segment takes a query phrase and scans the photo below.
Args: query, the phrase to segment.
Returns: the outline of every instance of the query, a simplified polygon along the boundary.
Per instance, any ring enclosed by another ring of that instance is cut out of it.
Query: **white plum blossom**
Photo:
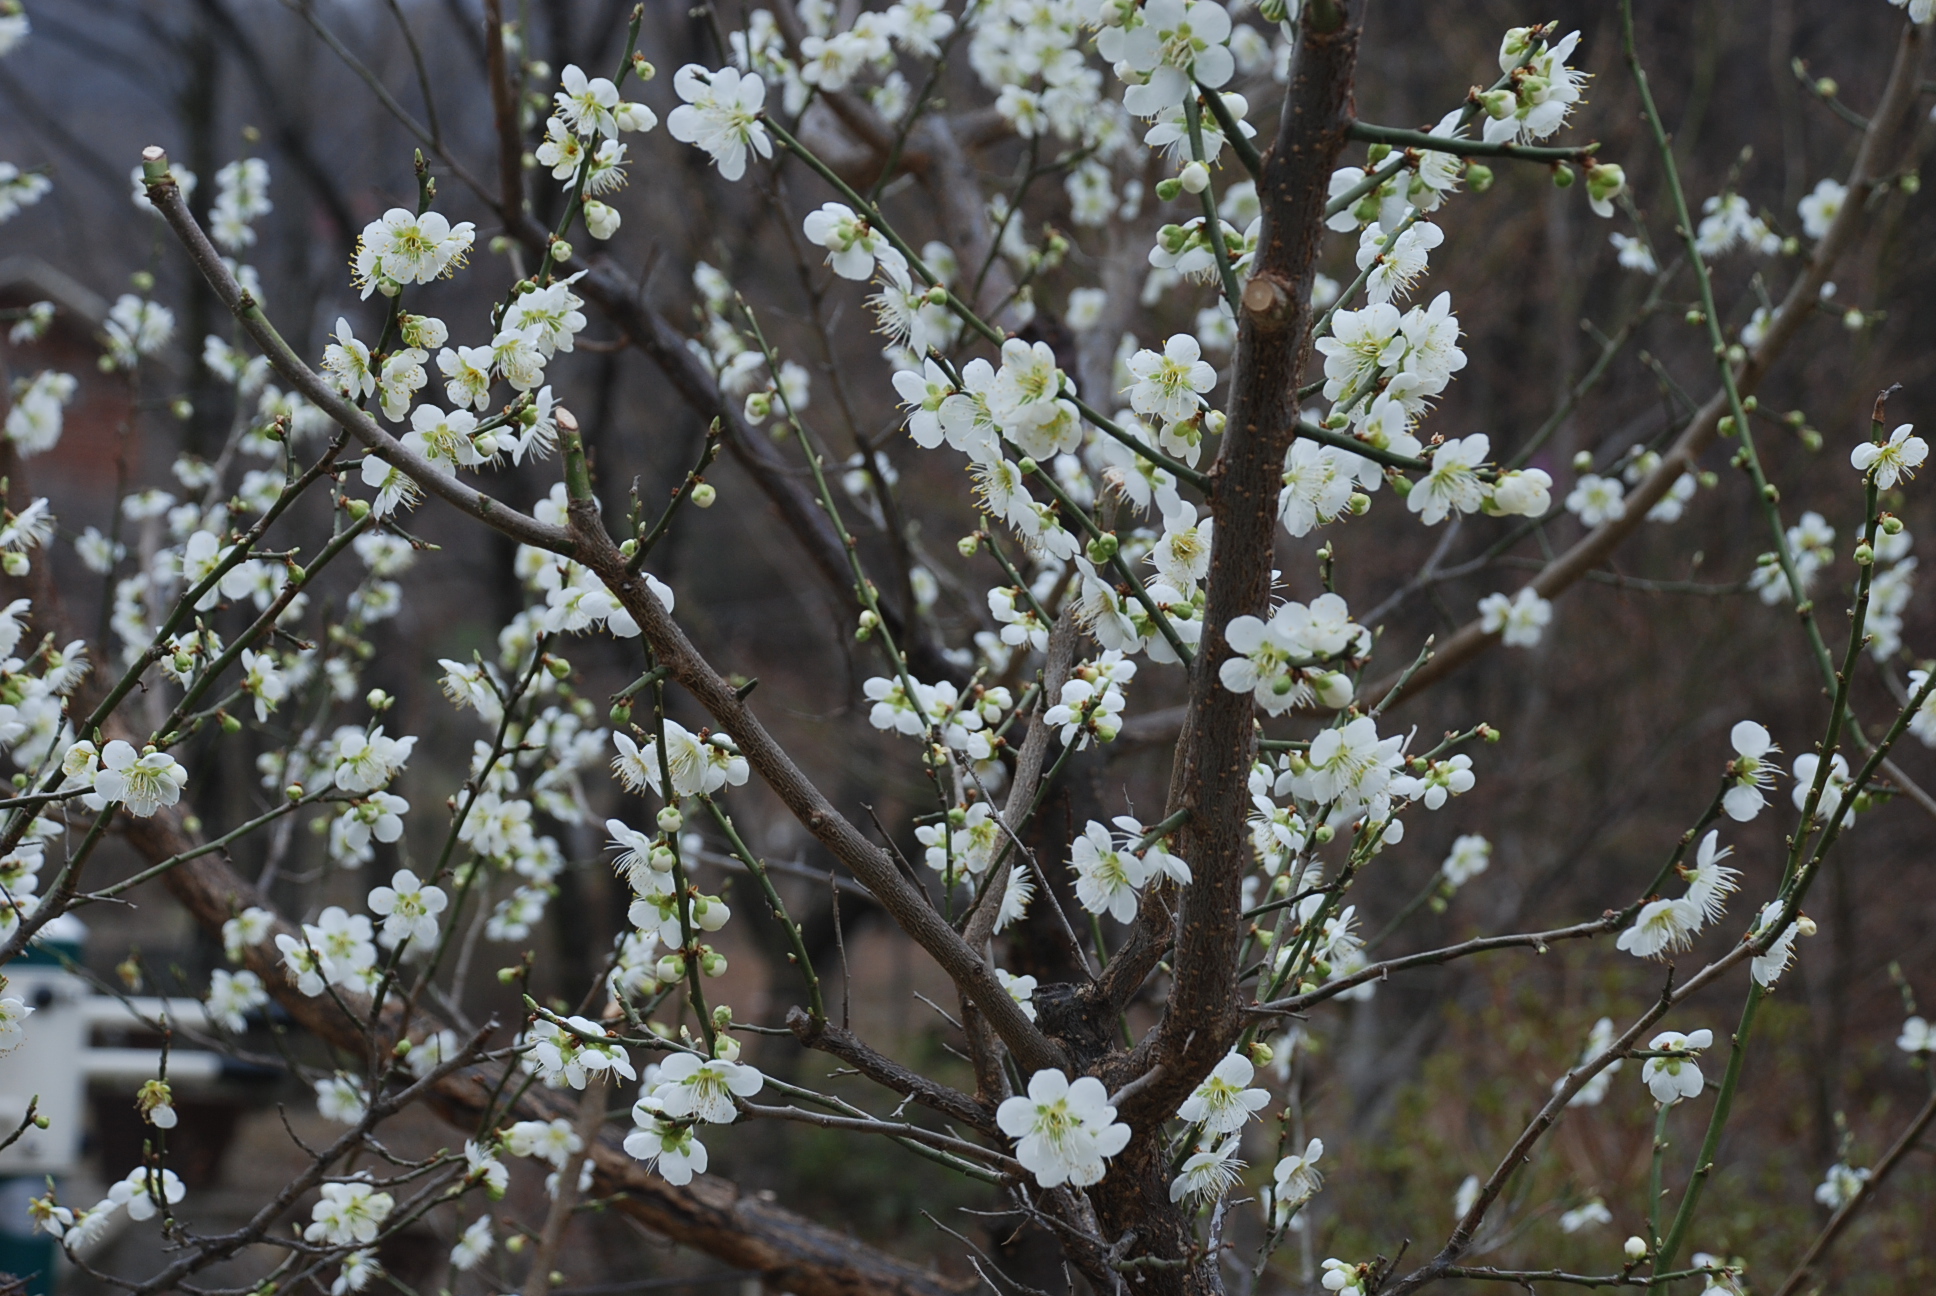
[[[150,748],[138,753],[129,742],[117,739],[107,743],[100,753],[100,769],[93,781],[94,794],[104,803],[120,802],[129,814],[142,818],[150,817],[159,810],[177,803],[188,777],[187,770],[169,754]]]
[[[1440,871],[1447,884],[1454,888],[1461,887],[1487,870],[1490,860],[1491,844],[1485,837],[1475,834],[1464,834],[1455,839],[1450,852],[1442,863]]]
[[[393,875],[390,885],[375,887],[368,895],[369,908],[384,919],[378,940],[386,948],[394,948],[409,939],[425,946],[435,941],[438,933],[438,915],[447,907],[448,899],[442,888],[422,882],[412,870],[402,868]]]
[[[1798,204],[1798,212],[1801,218],[1804,232],[1809,238],[1818,240],[1825,237],[1844,206],[1847,195],[1847,186],[1832,178],[1823,178]]]
[[[872,275],[876,261],[906,271],[906,260],[884,235],[843,203],[829,202],[805,217],[803,225],[805,235],[812,242],[828,249],[828,262],[839,277],[862,282]]]
[[[1530,648],[1537,645],[1552,617],[1552,603],[1541,597],[1531,585],[1526,585],[1511,596],[1496,591],[1480,601],[1481,626],[1488,633],[1499,633],[1505,646]]]
[[[738,1117],[733,1099],[749,1097],[759,1092],[764,1084],[764,1076],[751,1065],[718,1058],[707,1060],[688,1053],[674,1053],[660,1066],[653,1096],[664,1115],[673,1119],[689,1119],[715,1124],[730,1124]]]
[[[1768,757],[1780,753],[1768,730],[1754,721],[1745,720],[1735,723],[1730,732],[1730,740],[1737,757],[1729,764],[1730,784],[1723,798],[1723,808],[1730,818],[1738,822],[1751,822],[1760,812],[1767,802],[1764,790],[1773,786],[1780,773],[1778,766]]]
[[[1302,1153],[1282,1157],[1273,1169],[1273,1188],[1271,1194],[1272,1218],[1274,1228],[1283,1228],[1298,1208],[1315,1196],[1322,1186],[1322,1174],[1315,1167],[1323,1156],[1324,1146],[1319,1138],[1311,1138]]]
[[[1577,515],[1585,526],[1595,528],[1624,514],[1624,487],[1618,478],[1588,473],[1580,477],[1564,502],[1567,510]]]
[[[1616,942],[1617,948],[1643,958],[1651,958],[1685,949],[1702,925],[1703,917],[1700,907],[1686,897],[1654,899],[1641,908],[1633,924],[1621,932]]]
[[[1088,912],[1099,915],[1106,913],[1125,924],[1134,918],[1142,889],[1156,871],[1153,864],[1126,847],[1119,847],[1105,825],[1090,819],[1083,833],[1072,842],[1070,866],[1076,877],[1075,889],[1078,902]]]
[[[678,1186],[689,1184],[694,1176],[705,1172],[709,1163],[708,1152],[691,1124],[667,1120],[649,1095],[635,1102],[632,1112],[635,1128],[624,1140],[624,1149],[628,1155],[654,1166],[668,1183]]]
[[[1913,434],[1913,425],[1903,424],[1895,428],[1885,443],[1863,442],[1853,449],[1850,456],[1851,465],[1859,471],[1870,475],[1879,490],[1891,490],[1898,481],[1912,479],[1915,470],[1926,461],[1929,451],[1927,442]]]
[[[1016,1140],[1016,1157],[1042,1187],[1054,1188],[1066,1183],[1079,1189],[1098,1182],[1106,1171],[1106,1159],[1121,1151],[1130,1138],[1130,1127],[1115,1120],[1116,1112],[1100,1079],[1085,1075],[1071,1082],[1061,1070],[1042,1070],[1031,1076],[1026,1096],[1009,1097],[997,1109],[997,1123],[1003,1132]]]
[[[1269,1102],[1271,1095],[1267,1089],[1247,1087],[1254,1076],[1254,1065],[1240,1053],[1232,1052],[1223,1058],[1177,1110],[1178,1119],[1201,1126],[1205,1135],[1222,1135],[1238,1131]]]
[[[304,1240],[335,1246],[372,1243],[396,1204],[391,1194],[379,1191],[367,1181],[323,1183],[320,1199],[312,1208],[312,1221],[303,1231]]]
[[[1649,1057],[1642,1068],[1642,1079],[1658,1103],[1667,1105],[1698,1096],[1704,1087],[1704,1079],[1696,1058],[1692,1056],[1676,1057]],[[1648,1043],[1649,1050],[1695,1054],[1711,1046],[1714,1038],[1710,1030],[1700,1029],[1688,1034],[1668,1030],[1657,1035]]]
[[[1127,367],[1136,380],[1130,388],[1130,405],[1138,413],[1175,423],[1197,414],[1202,399],[1216,384],[1216,370],[1201,359],[1201,348],[1195,336],[1182,332],[1169,338],[1161,353],[1145,349],[1130,358]]]

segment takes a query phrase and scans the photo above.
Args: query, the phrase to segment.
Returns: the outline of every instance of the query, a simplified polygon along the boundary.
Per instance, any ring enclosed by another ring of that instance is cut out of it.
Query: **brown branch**
[[[940,1114],[992,1136],[1000,1136],[992,1110],[965,1093],[915,1072],[872,1048],[852,1032],[822,1019],[818,1020],[797,1005],[788,1012],[786,1023],[802,1046],[826,1053],[848,1063],[869,1079]]]
[[[1123,1116],[1133,1126],[1154,1127],[1221,1057],[1238,1031],[1236,947],[1241,937],[1241,879],[1250,862],[1248,778],[1255,752],[1252,700],[1222,687],[1218,668],[1231,654],[1223,629],[1236,616],[1266,614],[1283,459],[1297,428],[1297,392],[1311,325],[1309,298],[1316,257],[1322,241],[1329,179],[1348,134],[1359,27],[1337,0],[1307,4],[1294,72],[1259,185],[1263,224],[1255,271],[1244,290],[1227,431],[1211,474],[1210,505],[1215,522],[1201,643],[1192,673],[1188,711],[1174,766],[1166,816],[1182,808],[1191,812],[1178,835],[1178,853],[1190,863],[1194,881],[1180,893],[1172,992],[1153,1059],[1166,1067],[1167,1080],[1137,1095]]]

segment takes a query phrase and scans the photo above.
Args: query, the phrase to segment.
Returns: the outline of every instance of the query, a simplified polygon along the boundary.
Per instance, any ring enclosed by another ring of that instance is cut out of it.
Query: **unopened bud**
[[[1700,326],[1706,322],[1706,316],[1704,312],[1697,308],[1688,310],[1684,317],[1686,323],[1692,326]]]
[[[1474,193],[1484,193],[1490,188],[1494,180],[1494,172],[1489,166],[1476,162],[1467,164],[1465,175],[1468,186]]]
[[[301,783],[290,783],[283,791],[285,798],[293,803],[299,801],[305,796],[305,789]]]
[[[1335,836],[1335,830],[1328,824],[1320,824],[1313,830],[1312,839],[1320,845],[1329,843]]]
[[[662,808],[656,816],[656,822],[660,830],[669,834],[678,832],[683,825],[683,816],[676,806],[669,805]]]
[[[1175,177],[1169,177],[1158,182],[1155,187],[1156,194],[1159,199],[1166,202],[1175,200],[1181,193],[1183,186],[1181,180]]]
[[[227,711],[218,712],[218,722],[223,734],[235,734],[241,730],[242,724],[238,718],[226,712]]]
[[[656,75],[656,68],[641,54],[635,52],[632,56],[632,64],[634,72],[642,81],[651,81]]]
[[[979,535],[971,534],[958,539],[956,547],[958,552],[964,558],[973,557],[978,551],[980,543]]]
[[[1017,464],[1018,470],[1025,475],[1032,475],[1039,471],[1039,466],[1033,457],[1025,456]]]
[[[1633,1235],[1626,1239],[1623,1248],[1624,1255],[1630,1263],[1637,1263],[1646,1257],[1648,1253],[1648,1246],[1644,1239],[1637,1235]]]
[[[1815,93],[1824,98],[1833,98],[1839,93],[1839,86],[1834,78],[1825,76],[1817,79],[1814,85]]]
[[[1865,541],[1857,545],[1853,553],[1854,561],[1860,566],[1869,566],[1874,562],[1875,554],[1872,546]]]
[[[549,674],[556,680],[564,680],[568,678],[572,670],[570,662],[562,657],[553,657],[547,656],[546,667]]]
[[[1274,1059],[1274,1050],[1264,1041],[1259,1040],[1253,1042],[1248,1049],[1252,1063],[1259,1067],[1269,1065]]]
[[[1369,495],[1363,492],[1354,492],[1348,497],[1347,504],[1348,511],[1354,516],[1362,516],[1367,513],[1371,505],[1371,500]]]
[[[1904,528],[1904,523],[1897,517],[1893,515],[1884,515],[1880,521],[1881,528],[1885,534],[1893,536],[1901,533]]]
[[[1762,493],[1765,499],[1771,503],[1779,502],[1780,497],[1780,493],[1777,487],[1772,483],[1766,483],[1762,489]]]
[[[517,966],[506,966],[497,970],[497,978],[501,984],[510,984],[517,980],[520,970]]]
[[[1576,452],[1572,461],[1572,467],[1576,473],[1583,473],[1590,472],[1593,467],[1593,457],[1590,451],[1583,451]]]
[[[1918,172],[1910,171],[1899,177],[1897,181],[1898,188],[1906,195],[1914,196],[1920,191],[1920,177]]]
[[[1554,166],[1552,173],[1552,182],[1555,187],[1561,189],[1570,188],[1575,182],[1576,178],[1571,168],[1563,163]]]
[[[701,953],[701,973],[708,978],[720,977],[728,970],[728,959],[709,947],[705,947]]]
[[[21,577],[27,575],[31,570],[31,561],[26,553],[8,552],[0,560],[0,567],[8,576]]]
[[[1184,191],[1194,194],[1200,194],[1208,188],[1211,179],[1208,169],[1200,161],[1192,161],[1184,167],[1177,180]]]
[[[1087,546],[1087,554],[1091,561],[1098,564],[1108,563],[1119,552],[1120,544],[1116,535],[1112,532],[1106,532],[1091,540]]]
[[[150,271],[142,270],[131,273],[129,282],[137,292],[146,293],[152,292],[155,285],[154,275]]]
[[[372,688],[366,696],[366,702],[372,711],[380,713],[386,711],[393,705],[394,699],[381,688]]]
[[[658,961],[655,968],[655,974],[658,980],[665,983],[681,981],[685,976],[687,971],[686,961],[683,955],[675,953],[663,956]]]
[[[702,482],[695,485],[690,496],[692,503],[700,509],[709,509],[717,500],[717,489],[709,483]]]

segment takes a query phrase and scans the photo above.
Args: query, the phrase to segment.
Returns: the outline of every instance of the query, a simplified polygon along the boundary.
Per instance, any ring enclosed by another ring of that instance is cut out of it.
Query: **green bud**
[[[1361,492],[1353,492],[1348,498],[1347,505],[1348,511],[1354,516],[1362,516],[1367,513],[1371,505],[1371,500],[1368,494]]]
[[[1159,199],[1166,202],[1175,200],[1182,191],[1182,184],[1179,178],[1171,177],[1158,182],[1155,187],[1156,194]]]
[[[1315,842],[1321,845],[1329,843],[1335,836],[1335,830],[1328,824],[1320,824],[1313,830],[1312,838]]]
[[[1874,562],[1875,556],[1873,548],[1865,541],[1857,545],[1853,553],[1854,560],[1860,566],[1869,566]]]
[[[179,421],[185,421],[193,415],[194,409],[193,403],[185,398],[176,398],[170,402],[169,407],[170,413]]]
[[[1120,545],[1116,536],[1112,531],[1093,538],[1087,546],[1087,552],[1091,561],[1100,565],[1109,562],[1119,551]]]
[[[1780,496],[1778,488],[1772,483],[1768,483],[1763,486],[1762,491],[1763,496],[1768,502],[1773,503],[1779,502]]]
[[[1713,489],[1718,483],[1718,474],[1711,470],[1704,470],[1697,475],[1698,484],[1704,489]]]
[[[1747,355],[1746,349],[1739,342],[1728,346],[1725,352],[1726,359],[1732,364],[1740,364],[1746,359]]]
[[[242,727],[241,721],[234,716],[224,711],[218,713],[218,722],[223,733],[228,734],[238,733]]]
[[[686,961],[682,954],[673,953],[661,957],[656,964],[655,973],[657,979],[663,983],[677,982],[686,976],[687,968]]]
[[[553,245],[553,257],[554,263],[561,263],[567,261],[572,257],[574,249],[568,241],[559,238]]]
[[[656,823],[661,831],[670,834],[676,834],[683,826],[683,816],[676,806],[669,805],[662,808],[656,816]]]
[[[714,1007],[712,1011],[712,1022],[716,1031],[723,1031],[730,1027],[732,1019],[732,1010],[729,1005],[721,1004]]]
[[[33,1123],[36,1128],[44,1131],[50,1128],[51,1122],[49,1118],[44,1114],[37,1113],[34,1118]]]
[[[1268,1065],[1274,1060],[1274,1052],[1268,1044],[1258,1039],[1250,1045],[1249,1054],[1254,1065],[1260,1067]]]
[[[562,657],[555,657],[547,656],[546,667],[549,674],[556,680],[564,680],[568,678],[572,670],[570,662]]]
[[[1802,247],[1799,239],[1791,235],[1782,239],[1780,245],[1781,254],[1787,256],[1796,255]]]
[[[152,292],[156,282],[153,274],[147,270],[137,271],[130,275],[130,284],[137,292],[144,293]]]
[[[1562,190],[1572,187],[1576,178],[1571,168],[1564,164],[1556,164],[1552,171],[1552,182],[1555,187]]]
[[[1800,437],[1806,449],[1812,452],[1818,452],[1822,449],[1824,442],[1822,435],[1816,430],[1812,428],[1803,428]]]
[[[509,966],[498,969],[497,978],[501,984],[510,984],[516,981],[519,975],[520,969],[515,966]]]
[[[1839,85],[1835,79],[1826,76],[1817,79],[1814,85],[1815,93],[1824,98],[1833,98],[1839,93]]]
[[[1025,456],[1018,462],[1017,466],[1020,472],[1025,475],[1032,475],[1039,471],[1039,466],[1033,457]]]
[[[1891,514],[1883,516],[1880,521],[1881,528],[1885,534],[1893,536],[1901,533],[1904,528],[1904,524],[1901,519]]]
[[[1388,479],[1395,494],[1402,498],[1408,497],[1415,484],[1410,479],[1398,473],[1393,473]]]
[[[346,508],[353,520],[360,521],[369,514],[370,508],[368,502],[358,499],[347,500]]]
[[[291,802],[300,801],[306,793],[302,783],[291,783],[284,788],[284,797]]]
[[[1914,196],[1920,191],[1920,177],[1918,172],[1910,171],[1901,176],[1897,181],[1898,188],[1906,195]]]
[[[372,688],[366,696],[366,702],[372,711],[379,713],[387,711],[394,704],[394,698],[381,688]]]
[[[1717,424],[1717,431],[1721,437],[1734,437],[1737,425],[1732,414],[1721,416]]]
[[[1390,155],[1392,148],[1389,144],[1381,143],[1374,143],[1367,149],[1367,170],[1373,169]]]
[[[709,978],[715,978],[724,974],[728,967],[728,959],[709,947],[704,947],[701,957],[701,973]]]
[[[630,701],[618,703],[610,708],[609,717],[614,726],[621,728],[628,726],[631,722],[633,712]]]
[[[702,509],[709,509],[716,502],[717,494],[716,488],[709,483],[701,482],[693,488],[690,498],[695,507]]]
[[[956,546],[958,553],[965,558],[973,557],[978,551],[981,540],[978,535],[970,534],[959,539]]]
[[[1699,326],[1705,324],[1706,316],[1704,312],[1697,308],[1688,310],[1684,316],[1685,322],[1691,326]]]
[[[619,550],[622,556],[629,559],[638,551],[639,544],[636,538],[629,538],[620,544]]]
[[[1593,457],[1591,452],[1582,450],[1576,453],[1572,461],[1572,467],[1576,473],[1583,473],[1590,472],[1593,467]]]
[[[1468,186],[1474,193],[1484,193],[1493,185],[1494,173],[1490,167],[1475,161],[1467,164],[1465,175]]]

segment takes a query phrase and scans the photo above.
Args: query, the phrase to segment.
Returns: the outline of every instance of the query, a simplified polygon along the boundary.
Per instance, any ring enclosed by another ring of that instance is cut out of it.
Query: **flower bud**
[[[360,521],[367,516],[370,510],[370,506],[368,502],[358,499],[352,499],[347,501],[346,507],[353,521]]]
[[[1182,181],[1174,177],[1163,179],[1156,184],[1155,191],[1158,198],[1163,201],[1171,201],[1178,197],[1183,188]]]
[[[741,1047],[738,1041],[727,1035],[721,1034],[716,1036],[714,1047],[714,1056],[719,1059],[735,1063],[741,1055]]]
[[[1496,120],[1502,120],[1514,113],[1517,108],[1517,95],[1510,89],[1501,88],[1482,92],[1477,96],[1479,106],[1490,117]]]
[[[31,569],[30,559],[25,553],[7,552],[0,559],[0,567],[8,576],[21,577],[27,575]]]
[[[1747,354],[1746,350],[1739,342],[1728,346],[1724,354],[1730,364],[1739,364],[1746,360]]]
[[[871,609],[863,609],[860,613],[858,619],[860,628],[865,631],[870,631],[878,627],[881,623],[880,618],[876,612]]]
[[[716,488],[708,483],[702,482],[695,485],[691,493],[690,498],[695,507],[702,509],[709,509],[716,502],[717,494]]]
[[[1572,462],[1572,467],[1576,473],[1583,473],[1590,472],[1593,467],[1593,457],[1591,452],[1582,450],[1574,455]]]
[[[703,947],[701,957],[701,971],[706,977],[715,978],[724,974],[728,967],[728,961],[725,957],[709,947]]]
[[[1778,488],[1772,483],[1766,483],[1762,489],[1762,493],[1765,499],[1771,503],[1779,502],[1780,496]]]
[[[574,249],[568,241],[559,238],[553,244],[554,263],[561,263],[569,260],[573,254]],[[588,210],[588,219],[590,214]]]
[[[1490,188],[1494,180],[1494,171],[1488,166],[1475,161],[1467,164],[1465,175],[1468,186],[1474,193],[1484,193]]]
[[[1260,1067],[1268,1065],[1274,1060],[1274,1051],[1268,1044],[1261,1040],[1257,1040],[1250,1045],[1249,1052],[1252,1063]]]
[[[1897,186],[1905,195],[1914,196],[1920,191],[1920,177],[1918,172],[1911,171],[1902,175],[1897,181]]]
[[[170,402],[168,407],[171,415],[179,421],[187,421],[194,413],[193,403],[185,398],[176,398]]]
[[[1892,536],[1900,534],[1904,528],[1903,522],[1897,517],[1893,515],[1884,515],[1880,522],[1881,528],[1885,534]]]
[[[1354,516],[1362,516],[1367,513],[1371,505],[1371,500],[1369,495],[1363,492],[1353,492],[1348,498],[1347,505],[1348,511]]]
[[[658,812],[656,822],[660,830],[668,834],[677,833],[683,825],[683,817],[677,806],[667,805]]]
[[[608,715],[614,726],[622,728],[630,724],[632,716],[632,707],[629,701],[616,704],[610,708]]]
[[[373,688],[366,696],[366,702],[372,711],[380,713],[386,711],[393,705],[394,699],[381,688]]]
[[[130,284],[138,293],[151,293],[155,285],[154,275],[150,271],[143,270],[132,273],[129,280]]]
[[[1718,483],[1718,474],[1711,470],[1704,470],[1697,475],[1698,484],[1704,489],[1713,489]]]
[[[657,979],[663,983],[673,983],[685,978],[687,970],[686,961],[683,955],[675,953],[662,956],[656,964],[655,973]]]
[[[1570,188],[1575,182],[1576,177],[1570,167],[1562,163],[1554,166],[1552,172],[1552,182],[1555,188],[1562,189]]]
[[[1833,78],[1825,76],[1817,79],[1814,85],[1814,90],[1821,98],[1833,98],[1839,93],[1839,86],[1837,81]]]
[[[1087,554],[1091,561],[1100,565],[1109,562],[1119,552],[1120,544],[1114,532],[1106,532],[1091,540],[1087,546]]]
[[[980,543],[980,536],[972,534],[959,539],[956,546],[958,553],[965,558],[973,557],[978,551]]]
[[[632,64],[634,73],[641,81],[651,81],[656,75],[656,68],[640,54],[635,52],[632,56]]]
[[[1865,541],[1857,545],[1853,553],[1853,557],[1858,566],[1869,566],[1874,562],[1875,556],[1873,548]]]
[[[1313,830],[1312,839],[1319,845],[1328,844],[1335,836],[1335,830],[1328,824],[1320,824]]]
[[[1641,1237],[1634,1235],[1626,1239],[1623,1248],[1626,1259],[1631,1263],[1637,1263],[1646,1257],[1648,1250],[1647,1243]]]
[[[1033,457],[1025,456],[1017,464],[1018,470],[1025,475],[1031,475],[1039,471],[1039,466]]]
[[[305,794],[305,789],[301,783],[291,783],[284,788],[284,797],[291,802],[301,801]]]
[[[241,730],[242,724],[238,718],[224,711],[218,714],[218,722],[223,734],[235,734]]]
[[[1208,170],[1203,163],[1193,160],[1184,167],[1178,178],[1179,183],[1184,190],[1193,194],[1200,194],[1208,188],[1211,178]]]
[[[1700,326],[1706,322],[1706,314],[1699,309],[1689,309],[1684,316],[1685,322],[1691,326]]]

